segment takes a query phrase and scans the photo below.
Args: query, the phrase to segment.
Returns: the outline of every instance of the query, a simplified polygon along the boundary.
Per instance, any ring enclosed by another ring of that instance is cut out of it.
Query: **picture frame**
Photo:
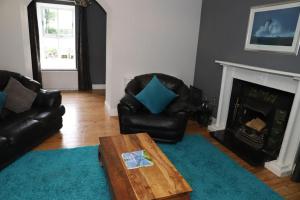
[[[288,2],[276,4],[271,4],[260,6],[256,6],[251,8],[249,18],[248,27],[245,45],[245,50],[256,51],[265,51],[298,55],[300,38],[300,1],[295,1],[291,2]]]

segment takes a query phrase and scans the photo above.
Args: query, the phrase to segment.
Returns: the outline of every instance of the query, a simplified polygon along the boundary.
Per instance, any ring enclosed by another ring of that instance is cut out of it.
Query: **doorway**
[[[40,0],[31,2],[36,4],[36,12],[38,24],[38,36],[39,62],[43,87],[47,89],[76,90],[80,88],[80,81],[82,77],[90,83],[91,87],[87,87],[87,89],[105,89],[106,63],[106,13],[96,0],[89,0],[87,6],[79,6],[72,1]],[[84,26],[82,29],[82,19],[82,15],[84,18]],[[31,51],[32,54],[37,52]],[[84,39],[81,38],[84,34]],[[83,56],[82,60],[79,59]],[[33,71],[35,70],[33,66]],[[31,48],[32,50],[32,41]],[[30,17],[29,22],[30,25]]]

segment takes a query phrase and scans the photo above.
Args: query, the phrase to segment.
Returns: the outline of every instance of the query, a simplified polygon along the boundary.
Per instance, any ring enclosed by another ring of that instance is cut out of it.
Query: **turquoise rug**
[[[30,152],[7,168],[0,172],[0,199],[7,200],[70,200],[106,200],[110,199],[109,189],[103,169],[99,166],[97,154],[97,146],[79,148],[58,150]],[[175,145],[165,144],[159,144],[161,148],[189,183],[193,189],[191,196],[191,200],[203,200],[207,199],[212,200],[242,200],[251,199],[268,200],[281,199],[281,197],[258,179],[237,164],[223,153],[217,149],[205,139],[199,136],[186,136],[183,141]]]

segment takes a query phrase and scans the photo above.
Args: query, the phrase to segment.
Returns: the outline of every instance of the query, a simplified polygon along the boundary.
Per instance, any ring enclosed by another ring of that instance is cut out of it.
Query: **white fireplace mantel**
[[[300,100],[300,74],[287,72],[240,64],[221,61],[216,61],[223,69],[222,79],[217,116],[215,123],[208,127],[210,131],[225,130],[228,115],[233,79],[238,79],[254,83],[276,89],[296,94],[295,95],[284,137],[279,155],[276,161],[265,162],[265,167],[279,177],[290,175],[294,167],[295,160],[300,140],[300,114],[299,110]]]

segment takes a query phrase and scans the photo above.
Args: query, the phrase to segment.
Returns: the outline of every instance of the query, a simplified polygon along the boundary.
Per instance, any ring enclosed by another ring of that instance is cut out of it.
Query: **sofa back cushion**
[[[9,81],[10,77],[17,77],[18,75],[17,73],[5,71],[0,71],[0,91],[3,91],[8,82]]]
[[[40,83],[29,78],[21,75],[17,73],[3,70],[0,70],[0,91],[3,91],[7,84],[10,78],[12,77],[17,80],[24,86],[29,89],[37,93],[41,89],[41,85]]]
[[[151,81],[154,76],[158,76],[157,77],[161,83],[169,89],[176,93],[177,93],[177,91],[184,83],[179,79],[175,77],[164,74],[158,73],[153,73],[149,74],[146,74],[138,76],[137,76],[132,80],[130,81],[126,87],[125,91],[127,94],[134,95],[138,94],[141,90],[145,88],[147,84]]]
[[[7,85],[4,90],[4,91],[7,95],[7,97],[5,105],[6,108],[16,113],[19,113],[24,112],[30,109],[37,95],[35,92],[23,86],[20,82],[15,79],[11,77]]]

